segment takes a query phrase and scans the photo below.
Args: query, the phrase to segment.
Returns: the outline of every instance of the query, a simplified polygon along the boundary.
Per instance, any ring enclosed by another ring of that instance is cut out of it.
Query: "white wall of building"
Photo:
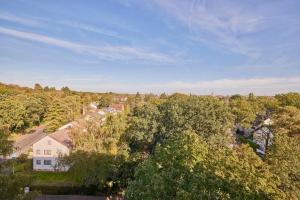
[[[34,144],[33,145],[33,170],[38,170],[53,171],[55,170],[64,171],[68,170],[68,167],[66,167],[58,169],[54,168],[57,166],[57,159],[61,156],[69,155],[69,148],[52,138],[48,136],[46,136]],[[47,165],[47,162],[51,162],[51,165]]]

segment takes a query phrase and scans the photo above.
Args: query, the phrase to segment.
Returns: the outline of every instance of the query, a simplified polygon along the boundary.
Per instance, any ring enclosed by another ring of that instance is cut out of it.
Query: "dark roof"
[[[62,129],[64,130],[59,130],[55,132],[50,134],[49,137],[53,138],[54,139],[60,143],[64,145],[69,148],[70,148],[74,145],[72,145],[72,141],[70,137],[69,136],[69,130],[67,129]]]
[[[30,148],[33,144],[41,139],[46,136],[46,132],[45,134],[43,131],[45,127],[43,126],[39,126],[38,129],[37,127],[33,133],[23,135],[18,138],[17,139],[14,144],[14,146],[17,150],[18,151],[25,151]]]

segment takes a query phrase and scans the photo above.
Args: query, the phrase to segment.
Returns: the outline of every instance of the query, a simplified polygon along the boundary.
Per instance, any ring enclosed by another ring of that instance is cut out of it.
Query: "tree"
[[[163,143],[166,139],[183,133],[183,131],[189,129],[194,131],[198,134],[203,136],[207,140],[213,139],[220,134],[228,136],[229,131],[232,126],[232,116],[227,106],[223,102],[211,97],[201,97],[180,95],[176,95],[159,104],[148,104],[135,109],[131,118],[127,132],[128,140],[131,150],[136,151],[151,152],[158,143]],[[229,136],[227,141],[222,141],[224,144],[230,140]]]
[[[37,82],[34,86],[34,90],[38,92],[39,92],[43,91],[43,87],[38,83]]]
[[[64,93],[64,94],[69,95],[71,94],[71,90],[66,86],[65,86],[61,88],[61,91],[65,92]]]
[[[126,131],[127,139],[128,142],[130,147],[133,152],[138,151],[151,151],[153,147],[154,138],[157,133],[158,133],[159,121],[159,112],[157,106],[149,104],[141,107],[135,107],[133,113],[133,115],[129,124],[130,124]]]
[[[29,95],[21,97],[24,105],[26,109],[27,117],[26,122],[29,128],[35,125],[39,125],[42,121],[46,113],[47,106],[46,103],[46,99],[43,97],[45,96],[37,95]]]
[[[160,120],[161,126],[159,132],[156,136],[156,138],[159,142],[162,139],[167,138],[173,135],[182,134],[184,130],[192,130],[199,135],[203,136],[203,138],[207,140],[213,136],[220,134],[226,135],[233,125],[232,116],[229,109],[225,103],[213,97],[181,96],[174,96],[158,106],[160,113]]]
[[[290,199],[295,199],[300,196],[300,138],[298,137],[300,129],[300,110],[295,107],[289,106],[282,108],[274,115],[273,120],[272,130],[274,134],[274,138],[271,146],[266,156],[266,159],[270,166],[273,172],[280,177],[281,183],[281,188],[288,194]]]
[[[233,98],[235,99],[231,99],[229,104],[233,115],[234,115],[235,119],[235,124],[237,124],[245,128],[248,128],[252,126],[252,124],[256,118],[256,115],[258,110],[253,107],[253,103],[252,105],[251,102],[244,99],[238,98]]]
[[[284,198],[284,195],[278,187],[278,179],[269,170],[267,166],[249,147],[245,146],[235,149],[230,149],[225,147],[221,149],[211,149],[202,137],[191,131],[185,131],[184,133],[175,138],[169,139],[163,146],[157,146],[156,153],[138,167],[133,181],[129,183],[128,189],[126,195],[127,199],[173,199],[256,199],[279,199]]]
[[[118,171],[126,160],[128,156],[126,144],[121,139],[122,136],[126,127],[125,115],[120,114],[116,116],[107,116],[105,123],[101,125],[96,121],[92,121],[81,124],[81,128],[76,128],[71,132],[71,136],[74,142],[74,146],[73,153],[67,159],[71,166],[70,172],[75,181],[88,187],[94,186],[96,190],[100,190],[104,188],[109,192],[115,187],[119,187],[120,180],[118,176],[119,172]]]
[[[275,114],[273,118],[273,125],[272,127],[275,133],[282,133],[292,136],[300,135],[300,109],[298,109],[295,107],[291,106],[287,106],[278,110]]]
[[[27,115],[26,108],[22,102],[21,99],[14,97],[9,97],[4,100],[0,102],[0,124],[2,125],[6,125],[8,126],[10,131],[18,131],[23,130],[26,126],[26,120],[28,116]]]
[[[12,150],[13,146],[13,141],[8,140],[9,136],[9,131],[4,127],[0,127],[0,155],[5,157],[6,156],[10,154],[11,152],[12,154],[13,148]],[[1,167],[0,169],[1,171]]]
[[[76,128],[72,129],[71,134],[70,134],[74,143],[74,151],[94,152],[112,155],[122,155],[127,157],[127,147],[125,143],[121,140],[122,136],[125,132],[126,124],[125,116],[121,114],[116,116],[108,116],[104,124],[101,124],[97,121],[81,122],[81,126]]]
[[[300,108],[300,93],[295,93],[291,92],[286,94],[281,94],[275,95],[275,97],[279,102],[281,106],[293,106],[298,108],[299,110]]]
[[[7,173],[4,173],[4,168],[9,168],[9,161],[1,161],[0,166],[0,199],[3,200],[30,200],[35,198],[36,194],[35,192],[31,192],[25,195],[23,190],[25,186],[30,186],[31,182],[31,178],[29,176],[19,175],[15,175]],[[13,145],[12,141],[8,140],[9,133],[7,130],[0,128],[0,156],[4,156],[4,157],[12,152],[12,149]]]
[[[162,93],[159,98],[162,99],[167,99],[168,95],[167,97],[166,93]]]
[[[98,104],[98,108],[100,108],[109,107],[112,102],[112,100],[113,100],[111,95],[109,94],[105,94],[104,96],[103,94],[99,100]]]
[[[47,114],[45,118],[46,129],[49,133],[54,131],[62,125],[63,125],[75,119],[76,116],[80,115],[81,107],[80,97],[75,95],[71,95],[73,96],[67,96],[63,98],[57,98],[53,99],[49,105],[47,110]]]
[[[69,169],[69,173],[74,181],[80,185],[88,187],[94,187],[95,190],[103,190],[107,182],[113,180],[113,175],[117,170],[117,161],[119,160],[110,155],[102,153],[94,152],[76,151],[66,158],[66,162],[72,167]]]

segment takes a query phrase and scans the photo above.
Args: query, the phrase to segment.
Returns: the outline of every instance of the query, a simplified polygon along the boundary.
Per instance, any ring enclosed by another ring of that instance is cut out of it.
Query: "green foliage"
[[[127,147],[125,143],[121,141],[121,139],[125,131],[126,126],[126,122],[124,114],[120,114],[116,116],[107,116],[106,121],[104,125],[102,125],[96,121],[82,122],[81,127],[79,128],[74,128],[71,132],[70,136],[72,137],[74,145],[74,151],[78,151],[93,152],[103,153],[111,155],[120,155],[127,156]]]
[[[267,161],[269,164],[273,173],[280,177],[281,183],[281,187],[288,195],[291,199],[295,199],[300,196],[300,153],[299,155],[300,149],[300,137],[291,137],[284,133],[276,133],[273,143],[266,157]]]
[[[161,113],[160,119],[161,119],[162,126],[160,130],[163,138],[167,138],[171,136],[171,135],[182,134],[183,131],[189,129],[195,131],[197,134],[202,136],[206,139],[218,134],[224,134],[233,126],[232,120],[232,116],[227,106],[221,101],[212,97],[206,97],[188,96],[176,97],[171,97],[171,98],[159,106],[159,109]]]
[[[113,101],[113,99],[111,95],[109,94],[104,94],[104,96],[103,94],[99,100],[98,104],[98,108],[102,108],[109,107],[109,106]]]
[[[158,133],[159,121],[159,116],[160,114],[157,106],[150,104],[140,107],[136,107],[133,112],[133,115],[131,119],[130,124],[127,130],[126,129],[127,142],[128,140],[130,146],[133,151],[140,151],[147,150],[147,149],[151,150],[154,140],[155,135]]]
[[[127,137],[132,151],[151,151],[157,143],[163,143],[166,139],[183,133],[183,131],[189,129],[194,131],[199,135],[203,136],[207,141],[220,134],[227,135],[228,131],[232,126],[232,116],[227,106],[223,102],[211,97],[202,97],[179,95],[173,95],[167,100],[159,104],[149,104],[136,108],[133,112],[129,126],[127,130]]]
[[[49,105],[45,121],[47,128],[45,129],[49,132],[53,132],[54,131],[62,125],[63,125],[75,119],[75,117],[79,115],[80,113],[81,104],[80,101],[80,97],[78,96],[67,96],[63,98],[57,98],[52,101]]]
[[[257,103],[254,99],[249,100],[241,98],[233,98],[235,99],[231,99],[229,105],[230,105],[231,111],[235,118],[235,124],[237,124],[243,127],[248,128],[252,126],[252,124],[256,118],[256,115],[260,113],[260,112],[264,112],[264,110],[261,110]]]
[[[205,142],[203,138],[192,132],[188,131],[180,135],[176,138],[169,139],[163,146],[158,146],[154,155],[141,164],[136,171],[134,180],[129,185],[126,195],[128,199],[186,199],[280,199],[285,196],[278,187],[278,179],[270,173],[268,167],[250,148],[245,146],[235,149],[224,148],[218,149],[213,149]]]
[[[31,184],[31,178],[27,176],[14,175],[6,176],[7,175],[0,174],[0,199],[3,200],[30,200],[35,199],[36,195],[37,197],[37,192],[31,192],[27,194],[24,194],[24,187],[32,185]]]
[[[63,91],[65,95],[70,95],[72,93],[70,89],[66,86],[64,87],[63,88],[62,86],[61,91]]]
[[[275,97],[279,102],[281,106],[293,106],[298,108],[299,110],[300,108],[300,95],[299,93],[295,93],[291,92],[286,94],[281,94],[275,95]]]
[[[3,157],[10,155],[8,154],[12,153],[13,147],[13,141],[8,140],[9,134],[8,130],[4,127],[0,127],[0,156],[5,156]],[[0,169],[1,171],[1,167]]]
[[[7,125],[11,131],[16,131],[24,129],[26,127],[26,123],[27,115],[26,108],[25,106],[20,99],[21,98],[8,97],[0,102],[0,124],[3,125]]]
[[[72,165],[69,171],[70,176],[77,184],[86,186],[87,187],[91,186],[95,186],[98,191],[100,191],[107,188],[109,190],[114,186],[115,176],[119,167],[124,161],[124,156],[112,156],[112,155],[93,152],[76,151],[69,156],[66,161]]]
[[[166,199],[164,200],[172,199],[176,199],[178,193],[182,193],[183,191],[182,185],[186,176],[192,171],[196,163],[203,160],[208,151],[208,150],[203,142],[196,134],[188,132],[184,134],[179,135],[177,139],[173,139],[167,142],[164,147],[158,146],[154,155],[141,164],[136,171],[134,181],[130,182],[126,195],[127,199]]]
[[[36,193],[35,192],[31,192],[27,194],[24,194],[24,187],[26,186],[30,186],[32,181],[30,176],[20,175],[14,175],[10,174],[8,169],[12,167],[11,164],[13,162],[2,160],[0,163],[0,199],[3,200],[29,200],[33,199],[36,195]],[[9,133],[7,130],[1,129],[0,130],[0,157],[5,156],[11,153],[13,145],[12,143],[13,142],[8,140]]]
[[[38,92],[39,92],[43,91],[43,87],[39,84],[37,82],[34,86],[34,90]]]
[[[272,127],[275,133],[282,133],[292,136],[300,135],[300,109],[298,109],[295,107],[291,106],[287,106],[278,110],[275,114],[273,118],[274,123]]]
[[[272,125],[272,129],[275,134],[273,144],[268,152],[266,158],[273,172],[280,177],[282,185],[281,186],[285,192],[289,194],[290,198],[300,196],[300,140],[299,136],[300,126],[300,110],[295,107],[288,106],[281,109],[275,114],[274,118],[274,124]]]
[[[252,149],[253,147],[254,152],[258,147],[259,149],[259,145],[252,141],[252,140],[244,138],[245,137],[240,137],[239,139],[241,143],[246,144],[248,144]]]

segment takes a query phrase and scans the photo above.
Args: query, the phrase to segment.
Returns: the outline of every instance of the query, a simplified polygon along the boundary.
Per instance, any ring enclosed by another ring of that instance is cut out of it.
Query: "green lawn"
[[[69,176],[67,172],[33,172],[32,171],[35,182],[34,180],[34,185],[44,186],[74,186],[76,185],[72,180],[70,176]]]
[[[16,161],[12,161],[14,162],[14,170],[16,174],[32,175],[33,177],[34,183],[32,184],[39,186],[76,186],[76,184],[71,178],[68,172],[54,172],[36,171],[32,171],[32,159],[28,159],[27,161],[21,163]]]

